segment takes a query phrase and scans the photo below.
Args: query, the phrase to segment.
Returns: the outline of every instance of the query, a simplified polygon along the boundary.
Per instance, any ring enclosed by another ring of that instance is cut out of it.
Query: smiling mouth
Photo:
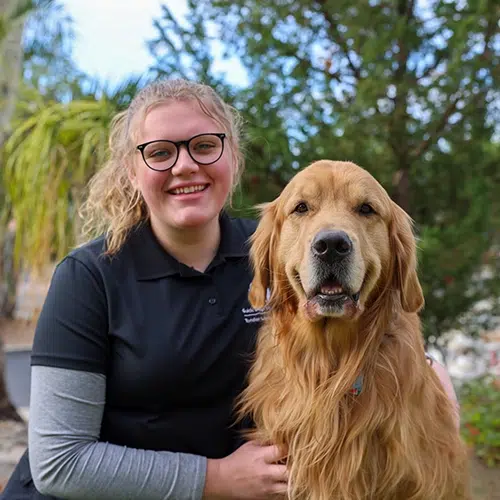
[[[210,184],[200,184],[200,185],[185,187],[177,188],[169,190],[168,191],[169,194],[176,195],[191,194],[201,192],[207,189],[209,185]]]

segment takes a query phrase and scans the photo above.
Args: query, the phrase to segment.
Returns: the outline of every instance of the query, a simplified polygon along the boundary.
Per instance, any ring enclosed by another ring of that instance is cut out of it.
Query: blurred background
[[[428,350],[449,368],[462,403],[462,432],[471,449],[475,499],[500,499],[500,0],[162,0],[0,0],[0,484],[5,481],[25,444],[29,402],[29,355],[34,329],[55,263],[78,242],[81,223],[77,212],[85,193],[86,183],[105,158],[109,122],[115,113],[125,108],[138,89],[154,78],[180,76],[209,83],[242,113],[245,120],[246,172],[231,209],[237,215],[255,217],[254,204],[273,199],[295,172],[317,158],[351,160],[368,169],[415,220],[419,249],[420,276],[427,299],[422,317]]]

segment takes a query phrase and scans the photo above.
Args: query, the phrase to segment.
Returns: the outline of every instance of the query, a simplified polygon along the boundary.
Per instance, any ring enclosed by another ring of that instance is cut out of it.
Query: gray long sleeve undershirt
[[[106,379],[104,375],[93,373],[42,366],[32,366],[29,430],[29,449],[31,470],[35,486],[41,493],[66,499],[99,500],[137,499],[146,500],[198,500],[202,498],[206,469],[206,458],[188,454],[133,449],[98,441],[105,401]]]

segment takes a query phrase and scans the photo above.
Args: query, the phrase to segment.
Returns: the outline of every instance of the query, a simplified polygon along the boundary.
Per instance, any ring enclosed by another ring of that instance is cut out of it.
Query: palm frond
[[[34,95],[30,97],[33,89],[23,89],[28,102],[18,109],[18,119],[14,120],[12,133],[3,147],[3,184],[17,224],[17,236],[15,254],[17,261],[22,254],[23,265],[37,268],[54,258],[61,258],[76,241],[78,237],[79,220],[77,215],[83,190],[92,175],[103,163],[108,152],[108,139],[110,122],[115,114],[126,107],[145,81],[144,77],[131,77],[113,88],[94,80],[89,80],[74,91],[84,97],[67,102],[47,101]]]
[[[20,257],[22,248],[23,261],[35,267],[40,266],[52,256],[61,256],[71,245],[74,222],[71,207],[71,189],[77,186],[83,187],[98,166],[98,161],[104,157],[107,144],[107,129],[114,110],[106,101],[92,102],[81,102],[77,101],[64,105],[56,103],[41,110],[16,128],[5,145],[4,181],[17,223],[19,237],[16,243],[16,256]]]

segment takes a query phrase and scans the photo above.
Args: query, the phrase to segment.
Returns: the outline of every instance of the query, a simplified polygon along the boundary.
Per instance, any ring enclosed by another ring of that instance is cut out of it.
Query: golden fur
[[[314,163],[297,174],[276,200],[262,207],[262,217],[252,241],[251,256],[255,274],[250,293],[250,302],[254,308],[268,307],[267,318],[259,333],[256,355],[249,377],[249,384],[238,402],[239,414],[252,416],[257,427],[249,437],[285,447],[290,475],[289,498],[315,500],[460,500],[468,498],[466,453],[454,419],[454,408],[434,371],[426,361],[418,314],[424,301],[416,270],[416,247],[410,219],[368,172],[351,163],[324,161]],[[323,229],[343,230],[353,241],[353,252],[347,282],[361,286],[359,301],[348,299],[332,312],[325,312],[308,289],[311,278],[311,240]],[[364,377],[362,393],[357,396],[348,392],[360,373]],[[376,214],[359,213],[359,206],[368,202]],[[293,209],[302,202],[309,208],[305,214]]]

